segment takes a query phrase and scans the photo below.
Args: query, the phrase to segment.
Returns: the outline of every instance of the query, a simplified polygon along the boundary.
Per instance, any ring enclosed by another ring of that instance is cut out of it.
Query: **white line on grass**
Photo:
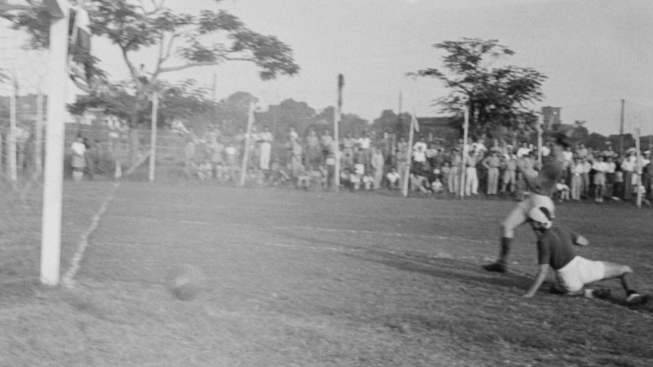
[[[68,270],[64,275],[62,279],[63,286],[70,288],[74,286],[74,281],[73,279],[80,267],[80,263],[83,257],[85,250],[88,246],[88,238],[97,226],[102,216],[106,211],[110,202],[112,201],[119,186],[119,181],[113,184],[114,187],[112,192],[102,204],[98,212],[93,216],[91,225],[89,227],[81,236],[77,250],[72,259],[71,264]]]

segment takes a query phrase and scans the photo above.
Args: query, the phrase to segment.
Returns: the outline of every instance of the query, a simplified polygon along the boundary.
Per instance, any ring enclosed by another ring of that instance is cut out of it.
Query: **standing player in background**
[[[527,185],[530,193],[527,198],[521,201],[504,220],[501,224],[500,254],[496,262],[483,266],[486,271],[505,273],[508,269],[508,259],[511,247],[514,237],[514,230],[527,221],[529,211],[537,207],[545,207],[554,216],[554,205],[552,197],[556,190],[556,185],[562,175],[565,166],[563,153],[570,144],[569,140],[572,130],[569,130],[564,133],[560,132],[553,134],[553,144],[551,152],[539,173],[531,168],[525,167],[520,167],[522,174]]]

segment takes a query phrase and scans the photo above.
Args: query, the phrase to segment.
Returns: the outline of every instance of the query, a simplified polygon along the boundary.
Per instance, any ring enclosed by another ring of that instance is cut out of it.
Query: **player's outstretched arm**
[[[549,264],[540,264],[540,267],[539,272],[534,282],[531,287],[527,293],[523,295],[523,297],[528,298],[530,298],[534,296],[546,278],[548,273],[549,268]]]

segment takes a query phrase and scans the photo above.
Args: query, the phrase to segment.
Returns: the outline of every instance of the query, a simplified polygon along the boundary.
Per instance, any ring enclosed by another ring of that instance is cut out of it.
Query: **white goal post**
[[[60,281],[61,232],[62,212],[63,168],[64,157],[66,92],[68,82],[68,71],[67,67],[68,53],[68,28],[69,6],[65,0],[43,0],[51,16],[49,45],[50,44],[46,140],[43,201],[40,271],[40,280],[44,285],[57,286]]]

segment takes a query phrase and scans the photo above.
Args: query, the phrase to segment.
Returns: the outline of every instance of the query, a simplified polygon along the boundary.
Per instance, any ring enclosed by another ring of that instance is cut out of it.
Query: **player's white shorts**
[[[555,216],[555,207],[552,199],[548,196],[531,193],[528,198],[522,200],[504,220],[502,223],[503,233],[503,237],[513,238],[514,234],[514,229],[527,221],[530,210],[536,207],[544,207],[548,209],[552,218]]]
[[[581,290],[585,285],[605,278],[605,264],[601,261],[592,261],[579,256],[576,256],[572,261],[562,268],[556,271],[556,278],[559,289],[566,292],[575,292]]]
[[[527,218],[528,213],[534,208],[539,207],[544,207],[548,209],[552,217],[555,217],[554,213],[555,209],[554,203],[551,197],[537,194],[533,193],[530,193],[528,198],[521,201],[518,205]]]

